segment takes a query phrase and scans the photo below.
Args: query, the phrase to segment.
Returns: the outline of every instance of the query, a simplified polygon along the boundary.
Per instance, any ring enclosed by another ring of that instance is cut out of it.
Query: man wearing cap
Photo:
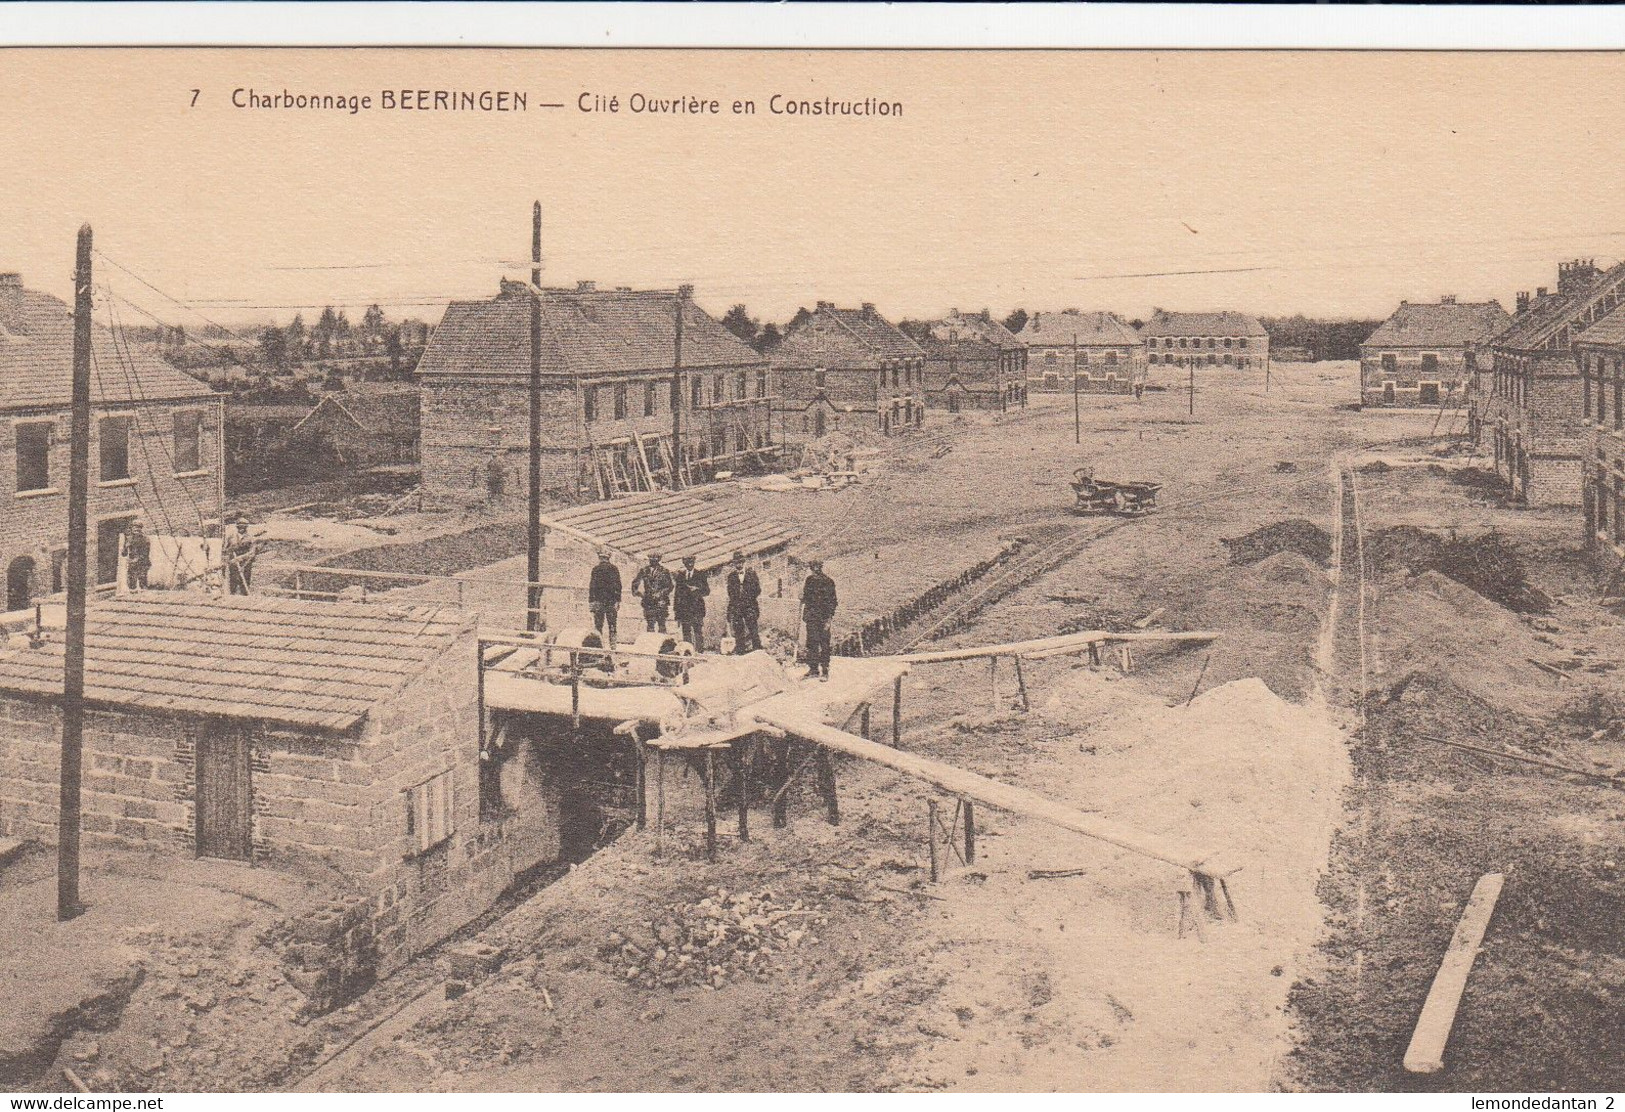
[[[696,652],[703,652],[703,629],[706,611],[706,599],[709,593],[708,576],[696,570],[696,556],[687,555],[682,558],[682,568],[673,574],[673,611],[684,640],[690,644]]]
[[[229,594],[247,596],[251,584],[252,568],[257,554],[254,540],[249,536],[247,520],[238,515],[235,522],[235,529],[227,536],[222,550],[226,564]]]
[[[616,642],[618,610],[623,590],[621,577],[607,550],[601,548],[598,553],[598,562],[593,568],[589,579],[588,598],[588,607],[593,617],[596,629],[606,648],[613,648]]]
[[[831,650],[830,624],[837,608],[837,594],[834,581],[824,573],[822,560],[808,560],[810,571],[804,582],[801,601],[806,633],[806,648],[809,676],[819,676],[823,682],[828,682]]]
[[[148,578],[151,567],[151,540],[145,533],[140,518],[131,522],[130,531],[126,538],[127,574],[128,587],[132,590],[145,590],[148,585]]]
[[[735,642],[735,653],[741,655],[761,649],[758,629],[760,584],[756,571],[747,566],[743,551],[735,551],[732,556],[729,573],[725,581],[727,597],[727,617]]]
[[[642,608],[648,631],[667,632],[667,622],[670,602],[673,590],[673,580],[670,572],[661,565],[662,555],[653,552],[648,558],[648,562],[636,575],[631,586],[631,594],[642,599]]]

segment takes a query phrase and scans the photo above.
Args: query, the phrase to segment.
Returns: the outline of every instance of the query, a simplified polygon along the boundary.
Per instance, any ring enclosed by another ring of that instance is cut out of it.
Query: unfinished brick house
[[[1587,542],[1596,550],[1615,557],[1625,557],[1625,307],[1615,309],[1581,332],[1574,342],[1575,358],[1581,373],[1582,420],[1587,431],[1582,468],[1582,504]]]
[[[1448,295],[1436,303],[1405,302],[1361,344],[1361,402],[1367,407],[1458,407],[1466,402],[1469,386],[1481,360],[1489,364],[1489,342],[1513,321],[1498,302],[1460,302]]]
[[[557,794],[524,744],[514,743],[483,760],[473,621],[451,608],[301,601],[258,596],[217,599],[142,594],[92,604],[88,619],[82,828],[87,845],[106,844],[231,860],[343,882],[366,911],[367,931],[382,974],[484,911],[519,872],[558,856]],[[0,834],[53,843],[56,831],[63,646],[60,634],[0,656]]]
[[[111,583],[116,579],[119,538],[138,515],[149,532],[218,536],[224,505],[222,441],[223,399],[203,383],[168,364],[151,351],[96,325],[92,330],[90,480],[88,496],[90,563],[94,583]],[[33,600],[61,590],[66,548],[73,336],[70,306],[54,296],[26,289],[17,274],[0,274],[0,461],[0,561],[6,572],[5,611],[25,610]]]
[[[924,424],[924,350],[876,311],[872,302],[855,309],[839,309],[832,302],[818,301],[814,310],[800,309],[787,326],[783,339],[768,353],[778,380],[779,397],[774,404],[777,425],[784,443],[795,446],[833,432],[892,435]]]
[[[719,471],[764,464],[778,453],[771,423],[771,374],[768,362],[693,303],[691,286],[675,291],[600,290],[587,281],[574,288],[541,290],[542,464],[544,489],[556,500],[575,501],[670,486],[673,367],[681,365],[678,395],[682,463],[690,481],[704,481]],[[422,483],[426,506],[522,506],[528,489],[531,287],[504,280],[497,298],[449,304],[418,366]],[[677,321],[679,303],[684,317],[679,350]]]
[[[1237,312],[1169,312],[1159,308],[1141,330],[1150,366],[1207,366],[1243,369],[1263,369],[1269,360],[1269,335],[1256,318]]]
[[[1575,338],[1625,300],[1625,263],[1602,272],[1588,259],[1560,264],[1557,291],[1538,290],[1536,300],[1519,294],[1519,312],[1509,327],[1492,340],[1493,388],[1480,404],[1480,434],[1491,441],[1498,473],[1516,497],[1530,505],[1579,505],[1589,434],[1584,422],[1582,377],[1573,345]]]
[[[1034,312],[1018,335],[1029,349],[1029,379],[1033,390],[1094,393],[1132,393],[1135,386],[1145,384],[1147,359],[1141,335],[1129,324],[1111,312],[1081,312],[1069,309],[1058,313]]]
[[[904,330],[924,351],[924,398],[926,405],[953,413],[969,409],[1006,411],[1025,407],[1027,348],[986,310],[977,314],[962,314],[955,308],[944,319],[905,325]]]

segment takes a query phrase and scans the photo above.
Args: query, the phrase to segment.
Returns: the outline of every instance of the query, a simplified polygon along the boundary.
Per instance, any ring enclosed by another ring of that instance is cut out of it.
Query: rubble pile
[[[775,969],[775,957],[819,941],[813,930],[826,925],[820,909],[797,899],[787,905],[776,900],[770,889],[754,893],[712,888],[708,896],[693,904],[669,907],[664,917],[647,923],[648,937],[639,941],[619,931],[611,932],[599,955],[617,969],[621,979],[648,988],[698,985],[712,991],[731,981],[749,978],[765,982]]]
[[[1329,566],[1331,559],[1331,540],[1326,531],[1309,521],[1300,518],[1276,522],[1261,527],[1241,537],[1221,541],[1229,551],[1231,564],[1255,564],[1281,552],[1295,552],[1314,561],[1322,567]]]

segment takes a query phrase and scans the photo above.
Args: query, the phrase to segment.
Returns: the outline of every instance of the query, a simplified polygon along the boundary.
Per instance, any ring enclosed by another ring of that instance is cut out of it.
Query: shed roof
[[[1235,311],[1203,312],[1174,312],[1158,309],[1142,330],[1142,334],[1150,336],[1267,336],[1267,331],[1255,317]]]
[[[652,553],[659,553],[674,567],[683,556],[695,555],[697,569],[708,570],[726,564],[735,550],[759,556],[793,542],[799,536],[793,529],[766,521],[723,501],[662,492],[652,492],[585,504],[541,517],[544,525],[563,531],[591,544],[603,546],[640,560]]]
[[[73,323],[69,306],[55,296],[23,288],[15,275],[0,275],[0,410],[70,406],[73,350]],[[97,407],[124,407],[149,401],[169,401],[216,396],[207,384],[170,365],[150,349],[122,337],[116,342],[111,330],[92,325],[91,403]]]
[[[675,358],[675,293],[658,291],[548,289],[542,295],[541,361],[544,374],[589,377],[654,371],[670,373]],[[415,371],[420,379],[496,376],[529,376],[531,296],[528,285],[505,282],[498,297],[477,301],[453,301],[447,308]],[[682,363],[685,369],[758,365],[767,361],[689,299],[685,300]]]
[[[1075,335],[1079,345],[1083,346],[1139,344],[1140,333],[1114,313],[1101,311],[1083,312],[1068,309],[1058,313],[1040,312],[1032,314],[1017,337],[1028,344],[1071,344]]]
[[[451,608],[326,602],[259,596],[214,598],[153,592],[96,603],[89,611],[86,635],[86,697],[91,703],[107,707],[247,719],[322,730],[345,730],[362,720],[373,707],[431,666],[461,635],[473,629],[473,618]],[[63,642],[52,638],[41,647],[0,654],[0,692],[60,697],[63,683]]]
[[[828,302],[819,302],[815,310],[801,309],[789,325],[783,338],[769,355],[775,365],[794,367],[828,367],[854,369],[873,368],[883,361],[921,358],[924,351],[903,332],[867,304],[858,309],[841,309]]]
[[[1363,342],[1369,346],[1459,346],[1486,341],[1504,329],[1513,320],[1497,300],[1479,303],[1446,301],[1435,303],[1404,303]]]

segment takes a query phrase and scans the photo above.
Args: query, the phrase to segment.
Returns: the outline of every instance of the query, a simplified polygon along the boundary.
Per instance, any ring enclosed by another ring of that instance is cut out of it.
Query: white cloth
[[[208,584],[212,573],[218,573],[223,561],[223,540],[218,538],[152,535],[150,548],[151,566],[148,575],[148,587],[153,588],[203,590]]]

